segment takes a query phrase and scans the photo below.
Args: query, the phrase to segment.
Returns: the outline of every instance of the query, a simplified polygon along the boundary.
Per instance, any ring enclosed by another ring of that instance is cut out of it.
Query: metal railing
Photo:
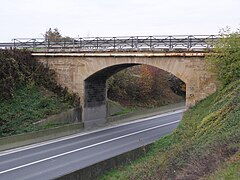
[[[59,51],[69,49],[67,50],[84,51],[96,51],[127,50],[182,50],[186,51],[197,49],[208,49],[212,48],[219,38],[219,36],[215,35],[179,35],[175,36],[149,36],[111,37],[97,37],[75,38],[61,38],[54,40],[49,40],[42,38],[25,38],[13,39],[12,42],[6,43],[0,43],[0,48],[7,48],[28,49],[32,51],[42,51],[57,50]]]

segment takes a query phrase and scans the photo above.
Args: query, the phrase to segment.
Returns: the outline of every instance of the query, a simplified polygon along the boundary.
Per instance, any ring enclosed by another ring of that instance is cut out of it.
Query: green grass
[[[203,179],[210,180],[239,180],[240,178],[240,152],[238,153],[227,161],[226,163],[215,172],[209,176],[208,176]]]
[[[149,153],[128,165],[111,171],[99,179],[123,179],[121,180],[130,179],[197,179],[209,176],[216,171],[216,177],[218,177],[217,174],[222,173],[226,175],[235,169],[239,168],[239,158],[236,165],[230,165],[228,170],[227,166],[223,171],[217,172],[216,170],[220,168],[231,158],[238,154],[240,150],[240,80],[239,80],[232,83],[225,88],[215,93],[199,103],[194,107],[185,113],[181,122],[176,130],[170,135],[164,137],[152,145]]]
[[[56,126],[59,124],[50,124],[41,126],[39,125],[34,125],[33,123],[38,121],[51,115],[59,113],[70,108],[72,106],[62,98],[58,97],[54,94],[48,91],[43,88],[40,88],[34,85],[29,85],[18,89],[14,93],[12,99],[0,102],[0,137],[18,134],[47,128]]]
[[[112,116],[118,116],[123,115],[136,111],[136,109],[134,108],[124,108],[122,111],[114,113]]]

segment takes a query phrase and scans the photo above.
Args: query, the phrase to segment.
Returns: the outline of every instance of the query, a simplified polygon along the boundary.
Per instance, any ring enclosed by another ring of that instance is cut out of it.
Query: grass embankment
[[[57,81],[55,72],[34,59],[29,51],[19,50],[0,50],[0,137],[2,137],[47,128],[58,125],[56,124],[49,124],[42,126],[33,124],[35,122],[50,115],[56,114],[68,109],[68,108],[79,105],[79,97],[75,94],[68,93],[67,89],[60,86]]]
[[[51,115],[60,113],[72,107],[63,97],[59,97],[55,94],[49,91],[42,87],[41,88],[35,85],[29,85],[18,89],[13,93],[13,98],[9,100],[5,100],[0,102],[0,119],[2,124],[0,128],[0,137],[29,132],[35,131],[61,125],[62,124],[54,123],[43,125],[33,124],[36,122]]]
[[[104,179],[201,179],[199,178],[208,179],[210,178],[215,179],[223,178],[228,179],[240,179],[240,102],[240,80],[237,80],[197,104],[196,106],[184,113],[184,117],[176,130],[170,135],[163,137],[152,146],[150,151],[144,156],[131,164],[110,172],[101,178]]]

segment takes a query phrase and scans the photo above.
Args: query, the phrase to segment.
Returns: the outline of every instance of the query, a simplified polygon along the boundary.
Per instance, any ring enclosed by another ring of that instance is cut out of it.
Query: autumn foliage
[[[116,74],[108,80],[108,95],[109,99],[120,102],[123,105],[130,106],[151,107],[165,105],[171,103],[178,102],[184,99],[185,91],[184,83],[180,80],[174,76],[160,69],[151,66],[143,65],[138,65],[140,66],[135,66],[124,70]]]

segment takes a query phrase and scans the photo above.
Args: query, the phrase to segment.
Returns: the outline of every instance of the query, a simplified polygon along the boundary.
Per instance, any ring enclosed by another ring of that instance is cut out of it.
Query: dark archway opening
[[[94,127],[105,123],[108,115],[109,115],[109,108],[107,100],[108,99],[119,102],[122,106],[143,107],[147,108],[152,107],[156,107],[172,103],[183,101],[185,94],[184,87],[185,83],[169,73],[160,69],[151,66],[135,64],[120,64],[103,69],[88,77],[85,81],[84,115],[85,127]],[[176,87],[177,84],[180,87]]]

